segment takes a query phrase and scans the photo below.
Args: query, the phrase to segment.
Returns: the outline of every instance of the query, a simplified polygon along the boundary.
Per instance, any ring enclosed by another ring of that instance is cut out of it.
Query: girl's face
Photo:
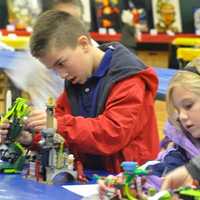
[[[195,138],[200,138],[200,96],[180,86],[178,86],[174,88],[172,94],[172,101],[178,114],[178,118],[184,128]]]

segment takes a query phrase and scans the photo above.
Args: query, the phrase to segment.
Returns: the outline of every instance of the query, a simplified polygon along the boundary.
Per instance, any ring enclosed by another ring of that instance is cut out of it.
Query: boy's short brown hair
[[[34,27],[33,28],[33,32],[31,36],[30,43],[30,49],[31,53],[34,57],[38,57],[38,58],[43,56],[49,51],[53,48],[57,48],[61,49],[67,46],[73,48],[75,48],[77,44],[77,39],[82,35],[86,35],[89,39],[89,34],[86,28],[82,22],[78,19],[67,13],[62,11],[50,10],[45,12],[39,16]]]

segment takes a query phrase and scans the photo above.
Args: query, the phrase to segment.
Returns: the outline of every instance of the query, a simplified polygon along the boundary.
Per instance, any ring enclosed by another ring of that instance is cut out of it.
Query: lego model
[[[144,184],[145,179],[142,178],[150,173],[150,172],[139,167],[138,166],[136,162],[122,162],[121,166],[123,167],[124,172],[116,176],[110,175],[108,177],[104,177],[102,178],[97,176],[96,179],[100,181],[100,187],[102,190],[100,189],[100,193],[101,199],[121,199],[123,198],[131,200],[143,199],[144,197],[142,185]],[[103,180],[104,184],[103,188],[102,186],[101,188],[101,180]]]
[[[17,98],[15,102],[4,116],[0,121],[0,125],[1,124],[6,121],[10,121],[10,126],[6,140],[5,145],[1,145],[0,150],[0,158],[2,162],[0,162],[0,172],[5,173],[23,173],[25,177],[50,184],[52,183],[65,182],[71,180],[76,180],[77,174],[74,168],[74,158],[73,154],[69,154],[67,149],[64,148],[64,139],[60,135],[56,133],[55,129],[53,128],[54,103],[53,99],[50,97],[47,105],[47,128],[41,131],[41,138],[38,145],[37,151],[33,152],[21,144],[19,143],[18,139],[23,131],[27,131],[33,135],[36,134],[35,130],[31,130],[27,128],[25,122],[31,110],[27,100],[22,98]]]
[[[25,117],[29,114],[30,110],[30,107],[27,100],[22,98],[17,98],[14,104],[2,118],[0,121],[0,124],[7,120],[10,122],[10,126],[7,137],[6,142],[5,140],[6,145],[1,146],[4,148],[0,148],[1,153],[1,155],[0,159],[4,162],[0,162],[0,171],[4,173],[20,173],[22,170],[24,165],[27,152],[27,151],[17,140],[21,133],[21,132],[25,127],[24,128],[24,123]]]
[[[36,1],[20,0],[7,0],[8,10],[8,19],[9,23],[13,25],[17,30],[23,30],[33,25],[37,16],[41,13],[42,9],[41,2],[37,0]]]
[[[30,161],[27,170],[26,177],[32,179],[50,184],[59,184],[64,183],[70,180],[76,180],[77,174],[74,168],[74,158],[73,154],[69,154],[67,149],[64,148],[64,140],[61,136],[57,134],[54,128],[53,116],[54,112],[54,101],[50,97],[47,106],[47,128],[41,131],[41,138],[39,142],[39,148],[35,155],[35,159]]]
[[[119,1],[117,0],[95,0],[96,6],[96,10],[98,22],[98,24],[99,32],[101,28],[102,29],[109,34],[115,34],[115,33],[120,31],[120,14]]]
[[[185,199],[200,200],[200,188],[183,187],[176,190],[170,191],[158,191],[154,188],[148,188],[148,189],[144,187],[146,181],[145,178],[146,176],[150,175],[151,172],[145,170],[140,167],[137,166],[137,163],[133,162],[123,162],[121,165],[124,171],[124,172],[116,176],[112,175],[106,176],[108,177],[103,177],[95,176],[96,180],[98,180],[100,189],[100,191],[99,195],[101,200],[113,199],[118,200],[122,199],[135,200],[169,200],[173,199],[174,195],[175,195],[184,200]]]
[[[169,34],[178,33],[182,31],[181,21],[179,5],[181,3],[177,0],[170,1],[168,0],[152,0],[154,18],[154,22],[155,28],[159,33],[165,33]]]

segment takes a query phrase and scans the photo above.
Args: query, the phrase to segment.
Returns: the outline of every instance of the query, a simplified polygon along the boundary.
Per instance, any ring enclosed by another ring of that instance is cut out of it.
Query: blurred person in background
[[[81,19],[82,21],[83,19],[83,15],[84,11],[82,2],[79,0],[52,0],[52,5],[51,5],[52,7],[50,8],[66,12]]]
[[[57,98],[59,94],[63,91],[64,87],[64,81],[52,71],[47,70],[43,65],[30,55],[28,53],[23,60],[17,58],[12,60],[9,65],[14,67],[10,67],[6,72],[9,77],[12,81],[16,87],[23,91],[27,92],[30,98],[32,105],[37,108],[45,110],[47,101],[49,96],[54,97],[52,98]],[[83,19],[83,6],[81,0],[54,0],[47,2],[50,4],[45,8],[59,10],[67,12],[77,17],[81,20]],[[94,40],[93,43],[97,44]],[[14,99],[18,96],[15,95]],[[44,0],[43,3],[44,5]]]
[[[5,27],[8,23],[8,19],[7,15],[8,17],[8,12],[6,0],[1,0],[0,3],[0,28],[5,28]]]

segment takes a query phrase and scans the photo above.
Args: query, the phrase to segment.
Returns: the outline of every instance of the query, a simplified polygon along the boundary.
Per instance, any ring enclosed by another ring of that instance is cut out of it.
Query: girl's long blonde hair
[[[185,70],[178,71],[171,80],[168,87],[167,92],[166,99],[167,111],[169,119],[175,126],[180,128],[180,123],[178,123],[177,112],[177,111],[174,105],[172,97],[173,91],[177,86],[182,87],[187,90],[199,96],[200,99],[200,66],[193,67],[189,66],[185,68]]]

